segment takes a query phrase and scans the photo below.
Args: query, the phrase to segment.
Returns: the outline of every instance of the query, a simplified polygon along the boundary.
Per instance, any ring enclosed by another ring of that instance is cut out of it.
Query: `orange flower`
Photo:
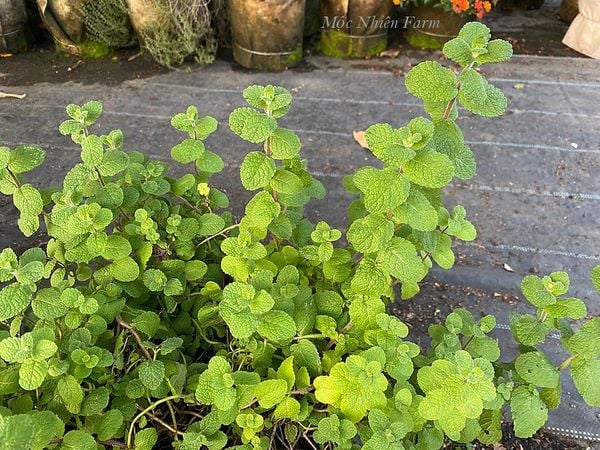
[[[470,6],[469,0],[452,0],[453,9],[455,13],[460,13],[464,12],[468,10]]]
[[[485,12],[489,12],[492,8],[492,3],[491,5],[490,1],[483,1],[483,7],[485,11]]]
[[[393,0],[393,4],[397,6],[399,6],[401,1],[402,0]]]

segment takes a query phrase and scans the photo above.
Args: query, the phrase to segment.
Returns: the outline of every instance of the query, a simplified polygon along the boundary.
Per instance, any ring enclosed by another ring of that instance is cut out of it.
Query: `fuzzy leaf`
[[[16,174],[27,172],[43,164],[46,155],[44,150],[39,147],[30,145],[23,145],[15,148],[10,154],[8,162],[8,169],[12,172]]]
[[[456,76],[452,70],[444,67],[436,61],[427,61],[419,64],[410,70],[405,81],[407,89],[410,93],[419,98],[426,101],[441,102],[447,102],[456,97],[458,90],[456,86],[457,82]]]
[[[557,387],[560,381],[560,374],[556,368],[547,358],[542,352],[529,352],[519,355],[515,361],[515,369],[517,373],[525,381],[538,387],[553,388]]]
[[[548,418],[548,411],[546,406],[539,396],[538,392],[532,389],[528,386],[523,385],[517,387],[512,394],[510,407],[514,424],[515,433],[517,437],[528,438],[534,435],[546,422]]]
[[[13,283],[0,290],[0,321],[4,321],[10,319],[25,310],[29,306],[31,299],[31,293],[27,288],[17,283]]]
[[[231,113],[229,117],[229,125],[232,131],[243,139],[253,143],[259,143],[264,141],[274,132],[277,127],[277,123],[275,119],[257,111],[251,108],[238,108]]]
[[[507,100],[501,90],[493,86],[481,75],[473,69],[465,69],[460,76],[461,88],[457,98],[465,109],[475,114],[486,117],[496,117],[502,115],[505,111],[507,107]]]
[[[393,210],[405,202],[408,197],[410,189],[410,183],[406,177],[391,168],[380,170],[370,167],[366,167],[356,172],[353,178],[354,184],[363,194],[364,203],[366,208],[369,212],[374,214],[387,212]]]
[[[159,388],[165,376],[165,367],[162,361],[156,360],[154,361],[144,361],[139,367],[139,377],[143,384],[150,390],[154,390]]]
[[[301,148],[301,144],[300,140],[296,134],[290,130],[282,128],[277,128],[271,136],[270,146],[271,154],[273,158],[282,160],[295,158],[299,153]]]
[[[585,400],[589,405],[597,408],[600,407],[600,385],[598,381],[600,378],[600,359],[593,359],[589,360],[579,356],[571,362],[571,375],[577,389]]]
[[[366,217],[355,221],[351,225],[347,233],[348,240],[357,251],[366,254],[377,252],[385,247],[392,237],[394,233],[394,228],[393,223],[381,215],[371,214]]]
[[[258,384],[254,389],[254,394],[258,400],[260,407],[267,409],[271,409],[282,401],[288,392],[288,386],[285,380],[277,379],[272,380],[265,380]]]
[[[247,190],[255,190],[267,186],[275,174],[276,170],[275,164],[273,160],[261,152],[255,151],[247,154],[242,163],[240,171],[240,175],[242,184]]]
[[[430,150],[424,150],[418,152],[416,156],[404,165],[404,171],[410,180],[414,183],[418,185],[430,188],[438,188],[443,187],[450,183],[454,175],[454,165],[447,155]]]

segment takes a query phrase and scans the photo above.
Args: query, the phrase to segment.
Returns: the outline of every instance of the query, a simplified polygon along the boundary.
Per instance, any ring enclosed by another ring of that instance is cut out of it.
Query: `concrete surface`
[[[531,271],[542,273],[566,269],[572,276],[572,294],[586,299],[591,314],[600,314],[600,296],[594,294],[587,274],[600,260],[600,61],[573,58],[517,57],[510,63],[490,66],[485,70],[493,83],[504,90],[510,101],[509,112],[499,120],[482,119],[463,113],[459,122],[478,159],[478,176],[469,182],[456,182],[446,190],[446,205],[464,204],[480,235],[474,243],[457,245],[458,265],[450,271],[433,270],[419,298],[395,306],[399,316],[413,326],[417,337],[424,332],[418,317],[436,317],[459,304],[479,313],[496,313],[500,321],[497,336],[509,352],[508,313],[515,309],[529,309],[517,296],[520,279]],[[43,186],[57,185],[78,157],[77,147],[57,132],[66,104],[96,99],[104,101],[105,113],[99,124],[98,131],[119,127],[125,132],[127,149],[139,149],[164,160],[181,137],[169,125],[169,118],[190,104],[197,105],[201,113],[213,115],[225,126],[230,110],[243,104],[241,90],[248,84],[269,83],[285,86],[295,94],[295,103],[282,125],[297,130],[304,144],[303,154],[328,190],[327,200],[311,204],[310,215],[345,228],[344,214],[351,197],[343,191],[342,177],[365,164],[372,163],[374,159],[354,142],[351,132],[381,121],[400,126],[423,111],[418,101],[405,92],[402,75],[415,60],[405,58],[352,62],[313,57],[303,69],[277,74],[250,73],[223,61],[189,72],[173,72],[106,86],[100,76],[97,84],[61,83],[40,83],[28,86],[13,85],[0,90],[28,94],[24,100],[0,100],[0,136],[10,146],[22,143],[37,143],[48,151],[47,164],[32,176],[33,183]],[[586,407],[569,380],[564,382],[564,400],[558,411],[552,411],[548,428],[575,437],[600,441],[600,411]],[[238,214],[248,196],[239,183],[237,169],[246,151],[255,150],[222,126],[207,144],[227,161],[227,170],[216,178],[216,183],[226,189]],[[5,199],[0,197],[0,247],[24,244],[14,227],[16,215]],[[550,339],[546,349],[557,363],[564,359],[556,339]]]

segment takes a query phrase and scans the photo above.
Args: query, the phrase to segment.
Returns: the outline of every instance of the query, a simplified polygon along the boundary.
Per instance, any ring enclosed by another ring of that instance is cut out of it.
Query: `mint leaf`
[[[272,380],[265,380],[254,387],[254,394],[258,400],[260,406],[266,409],[270,409],[282,402],[288,391],[288,386],[285,380],[277,379]]]
[[[396,208],[406,201],[409,195],[410,187],[410,183],[406,177],[391,168],[380,170],[371,167],[368,167],[358,170],[354,175],[353,180],[355,185],[363,194],[364,203],[366,208],[372,214],[385,213]]]
[[[538,391],[527,386],[523,385],[517,387],[512,393],[510,406],[514,425],[515,433],[517,437],[528,438],[534,435],[546,422],[548,418],[548,411],[546,406],[539,396]]]
[[[423,150],[418,152],[414,158],[406,163],[403,167],[405,173],[412,182],[418,185],[430,188],[438,188],[443,187],[450,183],[454,175],[454,166],[451,160],[444,154],[429,150]]]
[[[506,111],[507,105],[507,100],[501,90],[493,86],[486,80],[479,73],[473,69],[465,69],[460,75],[459,80],[461,84],[461,88],[458,95],[458,99],[462,106],[469,111],[475,114],[486,117],[496,117],[501,115]]]
[[[251,108],[238,108],[231,113],[229,117],[229,125],[232,131],[243,139],[253,143],[259,143],[264,141],[277,129],[277,123],[275,119],[257,111]]]
[[[366,254],[373,253],[383,249],[393,236],[394,232],[394,228],[393,223],[381,215],[375,214],[371,214],[366,217],[355,221],[351,225],[347,233],[348,240],[357,251]]]
[[[442,102],[448,102],[457,96],[458,93],[456,76],[452,70],[444,67],[436,61],[427,61],[419,64],[411,69],[408,74],[405,81],[406,87],[409,92],[415,96],[425,101]]]
[[[240,174],[242,185],[248,190],[255,190],[267,186],[275,174],[276,170],[276,166],[272,159],[268,157],[262,152],[249,152],[243,160],[241,167]]]
[[[588,405],[595,407],[600,407],[600,386],[597,381],[600,376],[600,359],[585,359],[584,357],[578,356],[571,363],[571,375],[577,389]]]
[[[165,367],[162,361],[156,360],[154,361],[144,361],[139,367],[139,377],[143,384],[150,390],[154,390],[159,388],[165,376]]]
[[[547,358],[542,352],[530,352],[519,355],[515,361],[515,369],[518,375],[526,382],[539,387],[551,388],[555,388],[559,385],[560,379],[560,375],[557,369]]]
[[[521,281],[521,290],[527,299],[534,305],[538,307],[542,307],[556,303],[556,297],[547,290],[543,282],[539,277],[532,275],[528,275]]]

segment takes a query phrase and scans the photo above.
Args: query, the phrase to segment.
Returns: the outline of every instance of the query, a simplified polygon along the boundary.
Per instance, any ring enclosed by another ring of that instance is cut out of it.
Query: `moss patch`
[[[371,37],[367,36],[363,37],[351,37],[346,33],[335,30],[328,29],[321,32],[320,51],[326,55],[341,58],[362,58],[366,56],[375,56],[383,51],[387,48],[387,35],[383,36]]]

